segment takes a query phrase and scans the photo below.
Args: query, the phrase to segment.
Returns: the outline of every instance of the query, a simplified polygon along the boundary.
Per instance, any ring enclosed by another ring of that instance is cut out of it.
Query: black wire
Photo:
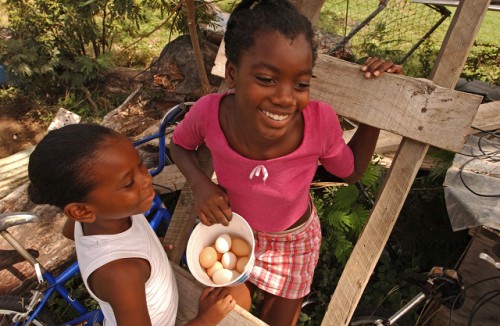
[[[473,190],[465,181],[463,175],[463,171],[465,166],[471,162],[478,159],[479,158],[472,158],[472,159],[464,163],[459,169],[459,176],[461,181],[465,188],[466,188],[472,193],[477,196],[484,197],[500,197],[500,194],[487,194],[479,193]]]
[[[462,295],[463,294],[465,298],[465,292],[470,288],[478,285],[485,282],[493,280],[500,279],[500,276],[494,276],[477,281],[463,288],[457,295],[450,308],[449,317],[448,322],[449,320],[448,326],[452,326],[452,314],[455,308],[454,308],[459,299]]]
[[[496,138],[500,138],[500,129],[490,130],[483,130],[475,127],[471,127],[480,131],[484,133],[484,134],[478,137],[477,146],[482,155],[459,154],[468,157],[472,157],[472,159],[464,163],[459,169],[459,176],[461,181],[465,188],[475,195],[482,197],[500,197],[500,194],[489,194],[479,193],[475,191],[466,183],[463,175],[463,171],[466,165],[473,161],[477,159],[488,159],[494,161],[500,161],[500,158],[497,158],[500,150],[487,153],[483,148],[481,144],[482,139],[486,136],[490,135]]]
[[[500,295],[500,290],[491,290],[493,291],[489,291],[484,294],[477,300],[476,301],[470,312],[468,322],[468,326],[472,326],[472,321],[474,316],[479,309],[481,307],[486,303],[492,300],[496,297]],[[492,293],[495,294],[490,297],[483,300],[483,297],[484,298]],[[481,302],[482,299],[483,301]]]

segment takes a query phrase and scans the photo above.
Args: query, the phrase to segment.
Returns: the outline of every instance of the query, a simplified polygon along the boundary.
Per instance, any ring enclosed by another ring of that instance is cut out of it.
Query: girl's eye
[[[273,83],[273,79],[271,78],[260,76],[256,76],[256,79],[260,82],[264,84],[271,84]]]
[[[130,182],[129,182],[126,184],[125,184],[124,188],[129,188],[133,186],[134,184],[134,179],[131,179]]]
[[[310,83],[304,82],[300,83],[298,83],[296,87],[297,87],[298,90],[308,90],[310,87]]]

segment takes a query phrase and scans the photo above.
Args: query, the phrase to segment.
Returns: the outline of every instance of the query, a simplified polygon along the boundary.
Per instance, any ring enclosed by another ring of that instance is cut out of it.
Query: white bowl
[[[194,277],[201,283],[207,286],[214,287],[234,286],[245,282],[248,278],[253,268],[255,259],[254,254],[255,243],[252,230],[247,222],[239,215],[233,212],[232,219],[227,227],[220,224],[216,224],[209,226],[200,223],[194,228],[188,241],[186,252],[188,267]],[[217,284],[213,282],[199,262],[199,256],[202,249],[206,247],[214,244],[217,237],[225,233],[233,237],[238,237],[246,241],[251,247],[251,252],[248,263],[246,265],[243,272],[239,276],[224,284]]]

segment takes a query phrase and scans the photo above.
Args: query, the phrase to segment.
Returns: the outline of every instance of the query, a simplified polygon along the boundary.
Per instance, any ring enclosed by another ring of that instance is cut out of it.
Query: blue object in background
[[[6,76],[4,67],[1,64],[0,66],[0,86],[6,86],[7,82],[7,78]]]

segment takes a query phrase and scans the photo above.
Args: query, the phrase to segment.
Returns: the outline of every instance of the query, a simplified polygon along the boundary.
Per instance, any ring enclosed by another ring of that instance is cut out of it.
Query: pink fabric
[[[255,265],[248,280],[254,284],[259,288],[269,293],[282,297],[290,299],[297,299],[306,296],[310,291],[310,287],[312,283],[314,272],[319,256],[319,252],[321,244],[321,231],[319,218],[315,208],[313,207],[311,215],[308,221],[296,230],[289,232],[277,233],[253,232],[256,239],[255,254]]]
[[[225,94],[210,94],[202,98],[192,107],[183,120],[174,130],[173,143],[192,151],[204,142],[210,150],[218,182],[227,192],[232,210],[245,218],[254,230],[270,232],[279,232],[287,229],[297,221],[306,210],[309,200],[309,188],[319,162],[331,173],[341,178],[349,176],[353,171],[353,154],[342,138],[342,130],[336,115],[332,108],[323,102],[311,101],[303,111],[305,124],[302,144],[293,152],[288,155],[268,160],[254,160],[243,157],[232,149],[228,144],[220,126],[218,116],[220,100]]]

